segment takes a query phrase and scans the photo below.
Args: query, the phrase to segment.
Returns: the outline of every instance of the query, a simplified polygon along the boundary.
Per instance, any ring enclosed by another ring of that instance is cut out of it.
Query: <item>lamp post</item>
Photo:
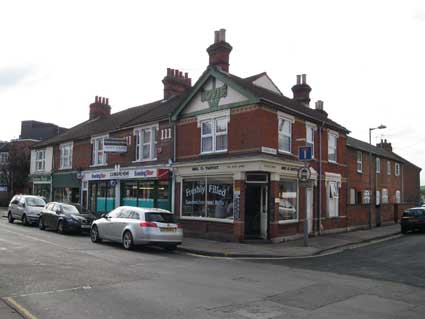
[[[372,179],[372,155],[371,146],[369,149],[369,184],[370,188],[369,205],[369,212],[368,216],[369,228],[370,230],[372,227]],[[369,144],[372,145],[371,136],[372,131],[378,129],[384,129],[387,127],[386,126],[381,124],[380,126],[372,128],[369,128]]]

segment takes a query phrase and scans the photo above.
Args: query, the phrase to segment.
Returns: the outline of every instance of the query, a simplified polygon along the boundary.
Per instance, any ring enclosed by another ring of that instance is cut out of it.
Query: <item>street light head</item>
[[[386,127],[387,126],[380,124],[382,125],[378,126],[378,129],[385,129]]]

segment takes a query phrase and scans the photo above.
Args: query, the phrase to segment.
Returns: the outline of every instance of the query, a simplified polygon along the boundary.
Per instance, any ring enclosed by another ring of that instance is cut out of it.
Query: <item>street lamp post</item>
[[[369,212],[368,217],[369,227],[371,230],[372,226],[372,193],[372,155],[371,146],[369,149],[369,184],[370,188],[369,201]],[[387,127],[386,126],[381,124],[380,126],[372,128],[369,128],[369,144],[372,145],[371,136],[372,131],[376,129],[384,129]]]

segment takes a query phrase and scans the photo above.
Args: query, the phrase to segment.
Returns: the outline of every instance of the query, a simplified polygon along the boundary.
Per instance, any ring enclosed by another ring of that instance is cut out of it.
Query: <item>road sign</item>
[[[298,178],[300,182],[308,182],[306,181],[310,180],[311,174],[310,169],[307,167],[301,167],[298,171]]]
[[[300,161],[310,161],[312,158],[312,147],[310,146],[303,146],[299,147],[298,157]]]

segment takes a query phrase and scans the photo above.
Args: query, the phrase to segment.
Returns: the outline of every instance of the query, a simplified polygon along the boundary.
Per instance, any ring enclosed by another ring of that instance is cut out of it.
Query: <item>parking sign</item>
[[[312,147],[310,146],[302,146],[298,148],[300,149],[299,150],[298,157],[300,161],[308,161],[312,159]]]

